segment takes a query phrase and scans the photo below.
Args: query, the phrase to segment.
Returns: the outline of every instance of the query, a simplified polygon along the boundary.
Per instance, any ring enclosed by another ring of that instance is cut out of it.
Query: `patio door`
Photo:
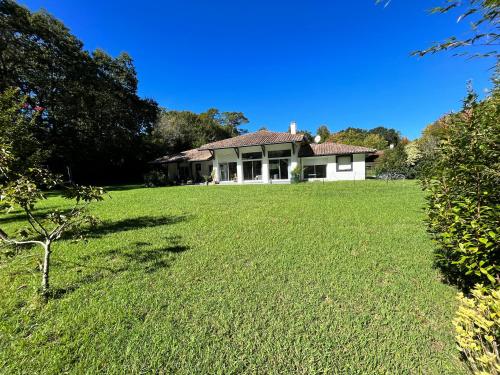
[[[236,168],[237,163],[233,162],[229,162],[231,163],[223,163],[219,164],[220,174],[220,181],[231,181],[236,180],[237,170],[237,166]]]

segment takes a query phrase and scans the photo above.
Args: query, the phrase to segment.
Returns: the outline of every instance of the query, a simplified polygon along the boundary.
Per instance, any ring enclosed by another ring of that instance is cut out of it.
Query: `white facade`
[[[290,183],[292,175],[292,170],[298,166],[302,169],[302,179],[312,181],[365,180],[365,154],[331,155],[327,156],[299,157],[299,144],[284,143],[271,145],[218,149],[214,150],[213,168],[215,172],[215,180],[221,184],[251,183]],[[283,151],[285,156],[269,157],[274,151]],[[244,154],[254,153],[262,156],[251,159],[244,157]],[[270,169],[275,175],[270,176]]]
[[[352,180],[365,180],[365,162],[366,154],[351,154],[349,155],[337,155],[323,156],[307,157],[301,158],[302,172],[302,178],[310,181],[321,180],[329,181]],[[313,165],[326,165],[326,177],[318,178],[312,178],[305,175],[304,174],[305,167]],[[346,158],[352,156],[351,168],[347,168],[343,169],[337,165],[337,158]]]

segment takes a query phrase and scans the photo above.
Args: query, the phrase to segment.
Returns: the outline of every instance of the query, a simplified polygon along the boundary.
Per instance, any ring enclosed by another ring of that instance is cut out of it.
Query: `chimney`
[[[297,126],[295,121],[292,121],[290,124],[290,133],[292,134],[296,134],[297,132]]]

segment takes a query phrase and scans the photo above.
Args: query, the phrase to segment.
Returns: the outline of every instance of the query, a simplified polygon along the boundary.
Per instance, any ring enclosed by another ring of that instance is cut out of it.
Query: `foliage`
[[[321,125],[317,130],[317,135],[319,135],[321,139],[319,143],[322,143],[328,140],[331,134],[330,130],[329,130],[327,125]]]
[[[476,96],[471,90],[465,100],[462,112],[448,118],[447,137],[436,152],[436,160],[430,173],[423,178],[423,185],[428,193],[428,228],[437,244],[436,263],[444,272],[447,279],[467,289],[477,283],[494,284],[500,273],[500,189],[500,122],[500,93],[497,86],[491,96],[479,103]]]
[[[239,128],[249,122],[242,112],[219,112],[219,110],[212,108],[205,112],[200,114],[187,111],[163,111],[158,120],[154,125],[151,139],[156,148],[158,154],[163,155],[167,153],[174,153],[198,147],[204,144],[236,136],[244,133],[246,131]]]
[[[500,0],[445,0],[442,6],[433,7],[430,11],[431,14],[446,14],[454,11],[458,11],[457,24],[465,20],[469,20],[470,29],[468,33],[462,33],[462,37],[451,36],[441,42],[436,42],[426,49],[414,51],[413,55],[423,56],[440,52],[452,50],[458,50],[462,51],[457,55],[468,55],[474,57],[493,57],[498,62],[499,53],[496,49],[500,35],[499,30]],[[383,3],[387,6],[392,0],[376,0],[376,3]],[[476,52],[472,53],[475,47]]]
[[[384,127],[379,127],[369,130],[350,127],[346,129],[333,134],[329,137],[329,141],[338,143],[361,146],[382,150],[388,148],[390,144],[397,145],[400,141],[400,133],[393,129],[388,129]]]
[[[40,267],[42,274],[42,293],[47,297],[49,290],[49,280],[50,258],[52,251],[52,243],[60,239],[63,234],[70,232],[77,233],[84,224],[94,224],[96,219],[87,213],[86,209],[89,203],[101,200],[104,192],[102,188],[74,185],[64,186],[61,178],[36,165],[26,165],[27,160],[22,160],[23,166],[18,161],[26,149],[22,147],[30,143],[31,139],[25,133],[26,128],[32,126],[33,118],[30,109],[21,104],[23,100],[18,101],[15,90],[8,90],[0,98],[2,105],[0,113],[0,119],[5,120],[14,137],[12,142],[15,146],[15,153],[11,151],[11,146],[5,143],[8,138],[4,133],[0,139],[0,170],[2,174],[0,186],[0,208],[10,212],[20,209],[25,219],[25,225],[17,230],[17,235],[12,236],[0,228],[0,242],[11,247],[38,245],[44,249],[43,261]],[[63,194],[65,198],[75,201],[71,209],[63,210],[55,209],[42,216],[37,214],[36,205],[46,198],[47,191],[56,188],[63,188]]]
[[[460,305],[453,322],[456,334],[456,339],[459,349],[473,373],[477,375],[500,374],[500,290],[498,287],[494,289],[487,289],[480,285],[476,285],[470,298],[464,296],[463,293],[459,293],[458,300]]]
[[[304,137],[304,141],[307,143],[311,143],[314,141],[314,137],[310,131],[306,130],[297,130],[297,134],[302,134]]]
[[[406,163],[407,166],[412,168],[416,167],[419,162],[421,161],[422,157],[422,153],[417,142],[409,142],[405,147],[405,152],[407,156]]]
[[[432,176],[433,171],[436,167],[435,165],[438,159],[438,153],[440,145],[447,137],[449,125],[453,117],[457,114],[449,114],[442,117],[433,123],[428,125],[422,132],[422,136],[414,142],[418,150],[419,156],[416,162],[416,171],[419,178],[426,178]]]
[[[408,155],[406,151],[406,147],[402,142],[392,149],[385,150],[383,154],[377,162],[375,169],[375,174],[383,176],[398,176],[398,178],[414,178],[415,176],[414,169],[409,165],[408,160]]]
[[[9,374],[21,371],[31,374],[87,373],[286,374],[420,374],[465,375],[467,370],[456,358],[454,336],[449,324],[455,308],[455,289],[440,283],[437,271],[428,266],[433,256],[433,248],[421,219],[423,193],[414,181],[397,181],[391,184],[372,181],[341,181],[323,184],[210,186],[206,187],[181,186],[164,189],[148,189],[141,186],[116,186],[108,189],[111,198],[93,206],[91,211],[102,220],[88,243],[60,241],[54,254],[53,287],[59,297],[42,307],[33,302],[33,290],[39,283],[28,273],[34,266],[33,258],[15,257],[6,268],[0,258],[0,371]],[[68,202],[55,194],[43,202],[42,209],[67,207]],[[17,218],[0,216],[5,229],[12,230],[18,226]]]
[[[380,126],[369,130],[370,135],[371,134],[378,135],[385,140],[387,144],[385,147],[387,147],[387,145],[391,145],[391,144],[395,146],[398,145],[401,140],[401,136],[400,132],[395,129],[391,128],[386,128],[382,126]]]
[[[469,20],[470,28],[470,34],[462,38],[451,36],[445,41],[436,43],[427,49],[413,52],[416,55],[422,56],[448,50],[465,49],[464,55],[472,54],[466,50],[472,47],[480,48],[480,51],[471,55],[481,57],[495,57],[497,61],[500,53],[496,50],[500,36],[499,30],[500,28],[500,0],[468,0],[464,1],[454,0],[448,0],[444,6],[439,6],[432,9],[430,13],[440,14],[447,13],[453,10],[459,10],[460,14],[457,21],[458,22]]]
[[[302,177],[302,169],[298,164],[296,167],[292,169],[291,174],[291,182],[293,183],[299,183]]]
[[[144,175],[144,182],[146,187],[155,187],[164,186],[168,185],[169,182],[167,176],[164,172],[160,170],[155,169],[150,171]]]
[[[34,108],[29,105],[27,101],[27,96],[21,94],[19,89],[10,88],[0,93],[0,143],[8,145],[14,159],[10,167],[17,171],[25,170],[32,165],[37,164],[46,159],[47,152],[42,150],[40,141],[34,136],[37,131],[35,124],[43,108],[36,106]]]
[[[145,135],[149,133],[158,113],[156,102],[139,98],[137,92],[137,77],[131,57],[124,53],[114,58],[99,50],[89,53],[83,49],[83,43],[70,33],[64,25],[45,11],[32,12],[10,0],[0,0],[0,93],[12,87],[16,87],[30,108],[41,109],[42,114],[33,119],[37,126],[21,129],[16,141],[29,140],[21,149],[13,148],[14,153],[21,152],[26,153],[33,148],[36,159],[43,159],[52,170],[60,172],[70,169],[74,177],[81,181],[113,178],[126,171],[127,175],[134,175],[142,162],[147,158],[145,146]]]

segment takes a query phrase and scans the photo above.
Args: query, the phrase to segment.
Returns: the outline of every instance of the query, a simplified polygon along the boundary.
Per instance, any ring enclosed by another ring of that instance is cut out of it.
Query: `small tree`
[[[9,212],[18,207],[24,212],[27,226],[19,230],[16,237],[9,236],[4,230],[0,228],[0,240],[7,245],[40,245],[44,251],[43,260],[41,265],[42,277],[41,289],[44,297],[48,297],[49,285],[50,258],[52,253],[52,244],[61,238],[65,233],[72,232],[76,235],[85,223],[92,225],[96,224],[96,218],[87,212],[87,207],[91,202],[102,200],[104,192],[102,188],[73,185],[69,186],[62,186],[62,182],[60,178],[41,168],[32,168],[25,175],[11,174],[10,168],[13,158],[6,146],[1,146],[0,151],[0,170],[6,182],[0,186],[0,202],[3,208]],[[55,209],[44,217],[36,215],[35,205],[46,197],[43,189],[48,190],[56,187],[63,187],[65,198],[75,201],[71,208],[64,210]]]
[[[101,200],[104,192],[102,188],[80,186],[76,185],[63,185],[62,180],[45,169],[36,166],[36,159],[27,160],[25,156],[28,150],[36,150],[37,143],[27,136],[26,130],[34,126],[37,117],[43,109],[33,108],[26,103],[26,96],[19,95],[17,90],[10,89],[0,95],[0,124],[9,128],[10,132],[0,132],[0,208],[10,212],[15,209],[21,209],[25,216],[26,225],[20,228],[15,236],[10,236],[0,227],[0,242],[8,246],[39,245],[45,250],[41,265],[42,277],[42,292],[46,298],[49,290],[49,280],[50,258],[52,251],[52,244],[61,238],[66,233],[77,234],[84,224],[95,224],[96,219],[87,212],[88,205],[93,201]],[[70,209],[60,210],[54,210],[44,217],[36,214],[36,204],[45,198],[46,191],[56,188],[62,188],[65,197],[74,201],[73,205]]]

